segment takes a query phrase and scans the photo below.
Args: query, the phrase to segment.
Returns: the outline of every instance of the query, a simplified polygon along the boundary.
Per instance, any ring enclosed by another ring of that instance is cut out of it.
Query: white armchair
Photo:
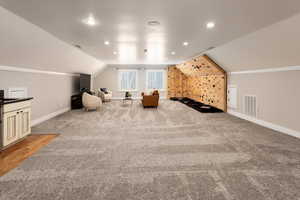
[[[102,102],[101,98],[100,98],[96,96],[91,95],[85,92],[84,94],[83,92],[82,98],[82,102],[84,107],[87,111],[90,110],[95,110],[101,107],[102,103]]]
[[[111,101],[112,97],[112,92],[107,90],[107,93],[106,93],[102,91],[100,90],[102,89],[98,89],[98,95],[102,100],[104,102]]]

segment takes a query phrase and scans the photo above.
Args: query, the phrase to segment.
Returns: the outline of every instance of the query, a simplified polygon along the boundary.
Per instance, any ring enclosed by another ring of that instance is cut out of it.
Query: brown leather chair
[[[144,95],[146,94],[142,93],[142,103],[144,108],[147,107],[156,107],[156,108],[158,107],[159,99],[159,93],[156,89],[152,94],[153,95]]]

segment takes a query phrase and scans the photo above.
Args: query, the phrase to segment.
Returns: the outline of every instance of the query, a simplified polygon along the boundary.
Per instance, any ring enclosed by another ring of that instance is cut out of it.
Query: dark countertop
[[[34,97],[30,97],[28,98],[24,98],[10,99],[4,99],[2,100],[4,101],[0,100],[0,104],[2,105],[15,103],[25,101],[32,100],[33,98]]]

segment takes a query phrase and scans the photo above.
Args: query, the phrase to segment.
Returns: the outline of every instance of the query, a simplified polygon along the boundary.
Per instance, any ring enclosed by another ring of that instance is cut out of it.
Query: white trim
[[[53,118],[66,112],[72,109],[69,107],[62,109],[49,114],[41,117],[37,119],[31,121],[31,125],[32,127],[37,125],[48,120]]]
[[[294,130],[278,125],[265,121],[252,117],[246,115],[242,113],[237,112],[232,110],[228,110],[227,113],[229,114],[245,120],[255,123],[260,125],[283,133],[297,138],[300,138],[300,132]]]
[[[152,68],[145,68],[145,71],[149,71],[160,72],[162,71],[166,72],[166,69],[164,68],[156,68],[158,69]]]
[[[119,90],[117,91],[121,93],[122,91],[122,93],[129,92],[135,93],[139,91],[140,90],[134,89],[136,90]]]
[[[138,69],[123,69],[117,68],[117,71],[121,71],[125,72],[132,71],[139,71],[141,69],[136,68]]]
[[[49,71],[45,71],[41,70],[31,69],[19,67],[4,66],[0,66],[0,71],[5,71],[18,72],[35,73],[45,74],[56,75],[73,76],[79,76],[79,74],[65,73]]]
[[[167,92],[167,90],[165,89],[145,89],[146,92],[152,92],[156,90],[160,92]]]
[[[243,71],[229,72],[230,75],[239,74],[244,74],[261,73],[274,72],[291,71],[296,71],[300,70],[300,66],[289,66],[287,67],[275,68],[263,69],[253,70]]]
[[[133,90],[119,90],[116,92],[122,93],[129,92],[136,93],[140,91],[137,89]]]
[[[112,100],[122,100],[125,98],[123,97],[112,97]],[[141,97],[132,97],[133,100],[140,100],[143,98]],[[163,99],[167,99],[167,97],[163,96],[165,97],[160,97],[161,101]]]
[[[122,100],[125,98],[123,97],[112,97],[112,100]],[[132,97],[133,100],[139,100],[143,98],[140,97]]]
[[[128,92],[133,92],[134,93],[140,91],[137,89],[133,89],[135,90],[118,90],[118,92],[125,92],[123,93]]]

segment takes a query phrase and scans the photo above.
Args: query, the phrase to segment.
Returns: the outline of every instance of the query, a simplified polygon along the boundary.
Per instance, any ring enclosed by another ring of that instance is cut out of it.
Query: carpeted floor
[[[180,103],[162,100],[159,109],[143,109],[137,101],[131,106],[123,106],[122,102],[116,101],[105,104],[102,110],[98,112],[71,111],[33,128],[33,132],[40,133],[56,132],[61,134],[58,138],[27,160],[20,166],[0,178],[0,200],[56,200],[60,199],[79,200],[216,200],[300,200],[300,140],[256,125],[223,113],[211,114],[202,114]]]

